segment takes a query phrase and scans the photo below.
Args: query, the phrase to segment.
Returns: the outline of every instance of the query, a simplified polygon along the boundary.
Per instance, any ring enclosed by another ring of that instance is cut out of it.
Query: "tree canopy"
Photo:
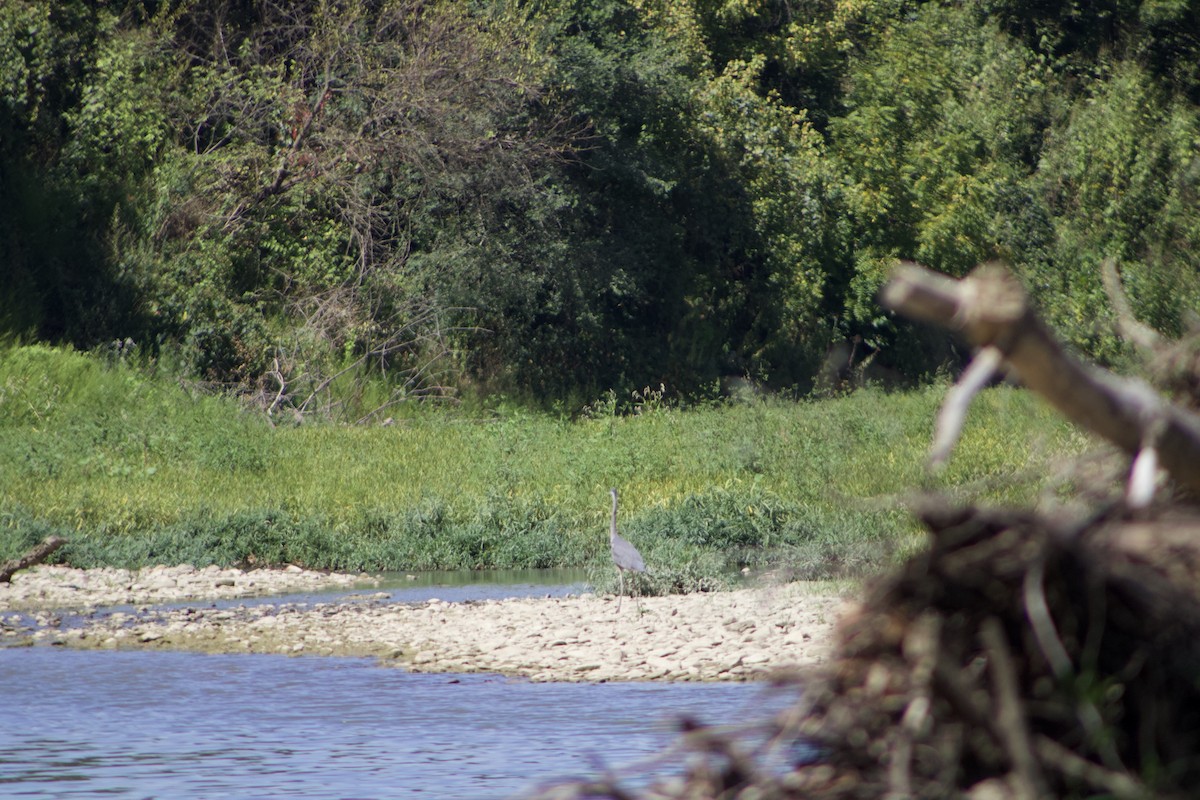
[[[885,315],[874,296],[896,258],[914,259],[954,276],[989,258],[1010,262],[1061,336],[1103,363],[1123,360],[1099,273],[1102,259],[1117,258],[1137,316],[1165,333],[1180,333],[1200,299],[1200,14],[1185,0],[1077,2],[906,2],[899,0],[136,0],[12,0],[0,8],[0,327],[9,335],[95,348],[129,340],[150,357],[168,354],[191,376],[280,410],[313,411],[380,378],[397,399],[455,388],[569,402],[660,384],[684,396],[710,393],[729,376],[807,392],[843,341],[908,382],[948,365],[946,342]]]

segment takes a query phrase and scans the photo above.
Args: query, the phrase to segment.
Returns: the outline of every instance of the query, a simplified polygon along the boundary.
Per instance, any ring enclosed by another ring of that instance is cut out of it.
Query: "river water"
[[[78,651],[44,646],[0,649],[0,798],[100,797],[159,798],[426,798],[476,800],[515,797],[547,781],[624,767],[661,751],[674,737],[672,726],[681,714],[718,724],[762,718],[788,701],[752,684],[679,684],[659,683],[537,684],[497,676],[413,674],[366,659],[201,654],[143,651]],[[653,775],[641,773],[628,779],[634,786]],[[546,587],[534,586],[517,594],[539,593]]]

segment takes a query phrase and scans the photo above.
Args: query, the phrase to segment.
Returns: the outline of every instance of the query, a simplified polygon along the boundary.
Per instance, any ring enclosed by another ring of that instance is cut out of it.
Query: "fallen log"
[[[1200,418],[1167,402],[1143,381],[1121,378],[1070,356],[1031,307],[1026,292],[1012,273],[996,264],[984,264],[960,281],[912,263],[901,263],[879,296],[883,306],[916,320],[930,322],[960,333],[979,349],[986,368],[1002,361],[1032,390],[1039,393],[1070,420],[1113,443],[1134,457],[1146,457],[1137,476],[1146,481],[1159,463],[1179,485],[1200,494]],[[962,416],[958,409],[949,409],[944,425],[939,425],[939,439],[952,439]],[[968,366],[971,382],[959,404],[964,408],[973,387],[986,383]]]
[[[12,559],[0,566],[0,583],[9,583],[14,574],[19,571],[42,562],[68,541],[64,538],[56,536],[51,536],[18,558]]]

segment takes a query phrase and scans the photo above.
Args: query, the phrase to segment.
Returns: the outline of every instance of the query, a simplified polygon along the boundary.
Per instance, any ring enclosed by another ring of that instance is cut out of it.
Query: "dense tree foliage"
[[[1121,360],[1098,270],[1102,258],[1118,258],[1135,311],[1150,325],[1178,334],[1199,299],[1200,15],[1187,0],[908,2],[901,0],[195,0],[11,0],[0,9],[0,325],[11,334],[97,347],[130,338],[146,355],[171,355],[192,376],[255,398],[269,410],[307,412],[389,385],[392,400],[450,386],[566,400],[660,384],[681,393],[705,393],[730,375],[807,390],[844,340],[909,381],[947,363],[946,345],[883,315],[873,296],[895,258],[913,258],[955,275],[990,257],[1012,262],[1063,336],[1102,361]]]

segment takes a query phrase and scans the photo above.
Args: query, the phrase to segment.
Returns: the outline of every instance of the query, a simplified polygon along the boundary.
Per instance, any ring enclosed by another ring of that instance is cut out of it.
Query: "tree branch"
[[[948,458],[960,435],[968,407],[973,399],[987,384],[1002,366],[1003,355],[997,348],[989,346],[980,350],[947,396],[938,417],[935,428],[935,437],[929,460],[929,467],[934,470],[939,469]]]
[[[1066,353],[1031,307],[1024,289],[1009,271],[995,264],[982,265],[961,281],[910,263],[901,263],[881,292],[883,305],[913,319],[934,323],[963,334],[977,347],[996,347],[1026,386],[1039,393],[1069,419],[1136,456],[1147,441],[1156,443],[1159,462],[1180,485],[1200,493],[1200,418],[1166,402],[1144,382],[1122,378],[1081,362]]]
[[[1020,698],[1016,669],[1004,635],[1002,624],[995,616],[984,620],[980,633],[980,638],[988,658],[988,669],[991,674],[996,707],[997,726],[1001,734],[1003,747],[1013,767],[1013,776],[1017,784],[1017,797],[1029,800],[1048,796],[1045,790],[1045,782],[1035,755]]]
[[[1157,332],[1137,319],[1133,312],[1127,297],[1123,289],[1121,279],[1115,259],[1109,258],[1103,261],[1101,265],[1102,282],[1116,315],[1118,333],[1144,353],[1154,354],[1161,343],[1161,338]]]
[[[0,566],[0,583],[9,583],[14,574],[19,571],[42,562],[54,552],[66,543],[66,539],[56,536],[51,536],[18,558],[10,560]]]

